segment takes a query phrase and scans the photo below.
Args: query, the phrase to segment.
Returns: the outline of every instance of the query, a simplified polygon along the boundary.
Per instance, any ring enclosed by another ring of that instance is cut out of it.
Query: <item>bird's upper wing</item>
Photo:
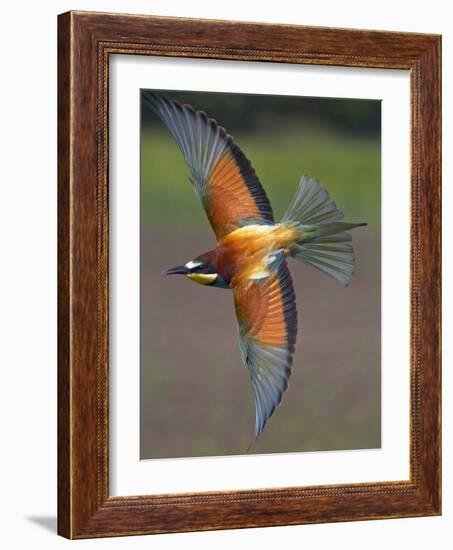
[[[170,131],[178,144],[190,168],[194,187],[205,209],[212,227],[218,239],[236,229],[248,221],[273,223],[274,219],[271,205],[252,166],[241,150],[223,128],[214,120],[208,118],[204,112],[196,111],[189,105],[181,105],[160,95],[144,91],[143,96],[145,101],[158,115]]]
[[[256,418],[255,437],[257,438],[281,400],[283,392],[287,389],[293,358],[297,333],[297,313],[293,283],[283,253],[279,253],[269,277],[257,280],[243,279],[232,287],[239,328],[241,357],[248,368],[255,397]]]

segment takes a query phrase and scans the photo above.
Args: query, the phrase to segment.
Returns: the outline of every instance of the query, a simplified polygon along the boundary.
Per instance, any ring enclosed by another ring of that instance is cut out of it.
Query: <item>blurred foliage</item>
[[[376,101],[248,96],[233,94],[184,94],[180,93],[166,95],[191,104],[196,108],[204,108],[210,117],[215,118],[226,127],[252,163],[272,203],[276,219],[280,218],[296,191],[300,179],[304,173],[319,179],[349,219],[379,223],[380,215],[380,102]],[[149,218],[171,221],[179,217],[188,223],[198,225],[206,223],[194,195],[189,198],[189,170],[175,142],[161,122],[144,109],[144,118],[141,147],[141,204],[144,223]]]
[[[328,130],[342,131],[358,137],[364,136],[379,137],[381,120],[381,102],[377,100],[369,100],[334,98],[279,96],[240,94],[226,94],[202,92],[188,92],[158,91],[165,96],[190,105],[196,110],[205,111],[209,117],[214,118],[232,134],[232,128],[243,133],[259,133],[292,126],[323,127]],[[149,109],[144,109],[142,119],[145,126],[154,122],[155,118]]]

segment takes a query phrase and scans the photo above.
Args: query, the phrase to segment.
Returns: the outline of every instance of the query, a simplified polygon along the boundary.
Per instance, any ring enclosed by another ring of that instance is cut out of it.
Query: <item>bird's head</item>
[[[163,272],[163,275],[169,275],[180,274],[184,275],[190,280],[199,284],[224,288],[229,288],[229,286],[219,275],[215,266],[211,262],[209,258],[204,258],[202,255],[182,265],[171,268]]]

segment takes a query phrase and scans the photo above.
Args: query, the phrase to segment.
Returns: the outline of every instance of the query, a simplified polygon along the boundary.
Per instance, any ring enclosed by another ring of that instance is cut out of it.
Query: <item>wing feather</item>
[[[280,253],[273,272],[267,279],[256,281],[242,280],[232,288],[239,326],[240,348],[243,361],[248,368],[255,397],[256,420],[255,427],[255,438],[259,436],[268,420],[281,401],[283,393],[287,389],[292,365],[297,333],[297,313],[295,295],[291,277],[283,253]]]
[[[194,111],[190,105],[182,105],[175,101],[167,99],[163,96],[149,92],[143,92],[143,99],[161,119],[170,131],[181,150],[189,166],[195,189],[204,207],[212,227],[218,239],[245,224],[251,222],[273,223],[274,219],[271,205],[252,165],[230,135],[215,120],[211,119],[202,111]]]

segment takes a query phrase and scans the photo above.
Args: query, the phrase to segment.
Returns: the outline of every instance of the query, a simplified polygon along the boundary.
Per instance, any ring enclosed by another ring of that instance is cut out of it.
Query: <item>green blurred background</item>
[[[185,262],[215,246],[215,238],[190,183],[188,168],[175,142],[160,120],[142,104],[141,174],[141,458],[155,458],[374,448],[380,447],[380,134],[381,102],[365,100],[163,91],[166,96],[200,109],[223,125],[250,159],[272,203],[276,221],[283,215],[304,173],[320,180],[349,221],[367,221],[369,225],[352,232],[356,257],[356,271],[347,289],[319,271],[294,261],[289,261],[297,296],[299,324],[297,349],[289,388],[258,441],[247,451],[254,434],[254,402],[247,371],[240,360],[235,313],[230,291],[203,287],[180,277],[161,278],[162,270]]]

